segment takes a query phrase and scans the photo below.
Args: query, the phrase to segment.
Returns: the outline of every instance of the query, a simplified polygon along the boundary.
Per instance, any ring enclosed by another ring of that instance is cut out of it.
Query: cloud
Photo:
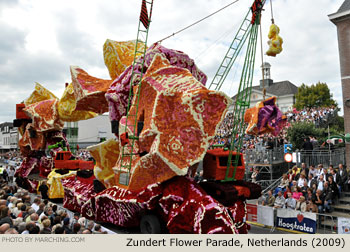
[[[29,96],[34,87],[34,82],[39,82],[58,96],[61,96],[65,82],[70,82],[69,65],[79,65],[91,75],[102,78],[109,78],[108,72],[103,60],[102,46],[107,38],[120,41],[135,39],[140,11],[140,1],[102,0],[98,1],[40,0],[1,0],[0,5],[0,28],[2,35],[0,42],[0,85],[4,99],[0,100],[0,121],[11,121],[14,117],[15,104]],[[336,28],[328,19],[327,15],[336,12],[342,1],[319,0],[316,7],[313,1],[292,0],[273,1],[275,23],[281,28],[281,35],[284,40],[283,52],[275,58],[268,58],[264,55],[264,60],[271,63],[272,78],[276,81],[289,80],[296,85],[326,82],[338,103],[342,104],[341,98],[339,62]],[[239,1],[221,12],[161,43],[166,47],[183,51],[196,60],[197,65],[208,75],[208,85],[213,77],[250,6],[249,1]],[[148,41],[149,45],[185,27],[228,4],[231,0],[204,1],[200,0],[184,1],[169,0],[154,2],[152,21]],[[235,64],[222,90],[233,96],[238,88],[238,82],[244,56],[239,56],[240,61]],[[267,50],[267,33],[271,22],[269,0],[263,13],[262,27],[264,52]],[[256,57],[254,82],[255,86],[261,78],[260,40],[259,39]]]

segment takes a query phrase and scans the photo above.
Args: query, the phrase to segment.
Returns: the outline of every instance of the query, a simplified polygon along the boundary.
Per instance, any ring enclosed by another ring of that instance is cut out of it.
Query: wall
[[[100,115],[96,117],[88,120],[79,121],[78,124],[78,143],[80,148],[86,148],[87,146],[95,144],[100,142],[100,138],[105,138],[107,139],[114,138],[114,134],[112,134],[110,121],[108,115]]]

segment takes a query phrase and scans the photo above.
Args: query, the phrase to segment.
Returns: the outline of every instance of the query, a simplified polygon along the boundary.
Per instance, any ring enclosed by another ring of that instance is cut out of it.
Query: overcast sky
[[[0,122],[11,121],[15,118],[15,104],[29,97],[37,81],[61,98],[64,88],[64,83],[70,81],[69,65],[77,65],[96,77],[109,79],[108,71],[104,64],[102,46],[106,39],[121,41],[136,39],[141,0],[0,0],[0,114]],[[316,1],[294,0],[273,0],[273,11],[275,22],[280,28],[280,36],[284,39],[283,52],[275,58],[264,56],[264,61],[271,63],[271,74],[274,81],[288,80],[298,86],[303,83],[310,85],[319,81],[327,83],[338,104],[342,105],[338,48],[336,26],[331,23],[327,15],[337,11],[344,0],[320,0]],[[162,45],[169,48],[180,50],[188,54],[207,75],[209,84],[221,62],[239,26],[253,1],[249,0],[241,0],[219,13],[174,37],[163,41]],[[149,45],[175,32],[234,1],[232,0],[154,0],[152,21],[149,34]],[[237,79],[240,74],[241,65],[236,64],[223,88],[229,96],[233,96],[238,88]],[[268,49],[267,42],[267,34],[271,20],[270,2],[267,0],[263,14],[262,28],[264,52]],[[261,63],[260,45],[259,43],[256,58],[256,72],[253,85],[257,85],[261,77],[260,67]]]

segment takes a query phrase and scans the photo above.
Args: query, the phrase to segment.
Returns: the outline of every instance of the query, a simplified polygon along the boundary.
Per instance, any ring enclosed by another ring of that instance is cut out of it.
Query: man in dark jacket
[[[339,178],[339,184],[338,184],[340,187],[341,191],[344,191],[344,187],[346,182],[347,182],[348,178],[348,174],[346,169],[344,169],[343,164],[339,164],[339,168],[338,172]]]
[[[308,137],[304,138],[304,140],[303,149],[307,151],[313,150],[313,146],[311,142],[310,143],[310,139],[311,138]]]

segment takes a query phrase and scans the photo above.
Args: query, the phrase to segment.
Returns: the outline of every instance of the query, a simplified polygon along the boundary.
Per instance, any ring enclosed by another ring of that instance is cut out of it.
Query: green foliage
[[[298,149],[302,149],[305,137],[311,136],[315,137],[320,145],[327,140],[328,136],[328,128],[316,128],[314,124],[313,123],[303,122],[296,122],[298,123],[294,123],[288,128],[287,132],[287,136],[289,140],[292,144],[294,150]],[[339,131],[334,127],[330,127],[330,135],[337,135],[342,134],[344,133]]]
[[[337,102],[333,99],[329,89],[326,83],[321,83],[319,82],[315,85],[313,84],[310,86],[303,84],[298,88],[298,92],[296,96],[296,99],[295,108],[299,110],[304,108],[305,107],[328,107],[333,106],[331,105],[337,106]]]
[[[313,136],[317,137],[321,136],[320,129],[315,128],[314,123],[300,122],[292,124],[288,129],[287,134],[289,141],[292,143],[294,151],[296,149],[302,149],[302,147],[304,142],[304,138],[309,136]]]
[[[334,120],[330,124],[330,128],[337,132],[338,132],[344,135],[344,117],[338,116],[336,116]]]

